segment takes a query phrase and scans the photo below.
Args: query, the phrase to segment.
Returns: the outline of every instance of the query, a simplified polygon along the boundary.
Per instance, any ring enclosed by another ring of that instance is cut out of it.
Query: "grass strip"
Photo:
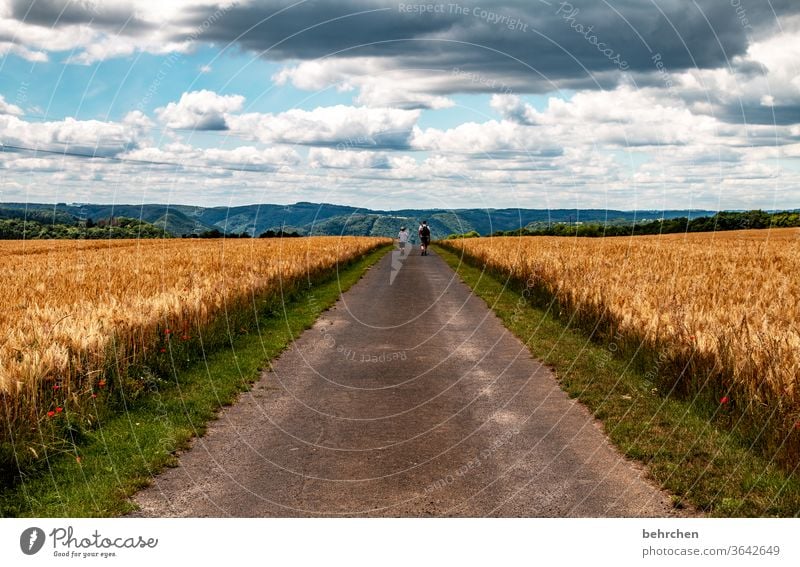
[[[623,454],[646,465],[650,477],[673,494],[674,506],[679,507],[689,504],[707,515],[726,517],[800,517],[800,481],[796,469],[793,475],[759,454],[742,438],[719,427],[703,415],[705,409],[694,406],[697,402],[662,394],[653,382],[646,377],[647,370],[617,355],[618,347],[612,340],[597,344],[583,331],[558,318],[551,310],[536,308],[517,290],[456,254],[434,245],[436,251],[501,319],[507,328],[526,344],[533,355],[552,367],[563,389],[588,407],[603,424],[607,435]]]
[[[177,465],[176,451],[186,448],[193,437],[202,435],[221,407],[231,404],[259,378],[262,368],[306,329],[372,266],[391,248],[381,247],[312,286],[310,290],[296,295],[283,304],[283,308],[259,319],[256,332],[231,336],[230,346],[207,353],[204,358],[174,374],[172,381],[163,381],[120,413],[104,419],[98,428],[89,433],[69,450],[49,457],[46,470],[21,482],[0,494],[0,517],[108,517],[121,515],[135,510],[129,496],[150,484],[151,478],[164,468]]]

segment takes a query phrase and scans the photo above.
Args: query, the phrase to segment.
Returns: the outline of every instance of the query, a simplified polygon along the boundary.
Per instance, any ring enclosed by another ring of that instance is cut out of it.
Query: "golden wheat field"
[[[781,417],[785,435],[800,424],[800,229],[777,229],[728,232],[605,238],[537,237],[499,237],[446,241],[447,246],[529,288],[544,289],[566,312],[610,324],[614,332],[637,341],[643,347],[673,361],[702,361],[703,379],[716,379],[715,390],[735,393],[737,402],[774,409]]]
[[[248,310],[271,299],[279,302],[281,295],[387,242],[383,239],[354,237],[317,237],[296,239],[67,241],[0,241],[0,272],[4,281],[0,298],[0,388],[3,440],[32,426],[48,412],[65,411],[70,402],[77,404],[105,387],[109,367],[118,375],[169,345],[195,339],[211,322],[238,310]],[[51,407],[54,397],[65,407]]]

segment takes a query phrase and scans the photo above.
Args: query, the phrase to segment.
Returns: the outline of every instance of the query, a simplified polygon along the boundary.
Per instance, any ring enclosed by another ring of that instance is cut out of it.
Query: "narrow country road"
[[[141,509],[136,516],[242,517],[287,516],[537,516],[554,517],[673,516],[669,496],[645,480],[642,470],[624,458],[611,446],[590,412],[563,393],[550,370],[540,364],[438,256],[420,257],[417,250],[404,259],[396,251],[381,260],[277,360],[248,394],[222,414],[180,459],[180,465],[158,476],[151,487],[133,497]]]

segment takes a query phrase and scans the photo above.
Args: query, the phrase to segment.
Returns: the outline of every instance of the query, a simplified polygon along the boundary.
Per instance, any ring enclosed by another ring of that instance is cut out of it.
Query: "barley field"
[[[236,315],[279,304],[283,296],[385,243],[387,239],[352,237],[317,237],[290,239],[207,240],[170,239],[109,241],[0,241],[0,270],[3,280],[0,308],[0,438],[7,452],[29,449],[36,455],[35,445],[25,447],[24,438],[41,438],[55,418],[80,416],[86,406],[102,402],[111,390],[136,379],[128,370],[169,364],[171,356],[183,346],[195,344],[215,321],[231,325],[238,321]],[[239,328],[224,329],[235,334]]]
[[[608,238],[522,237],[481,238],[445,241],[444,245],[474,262],[506,277],[535,297],[585,327],[633,344],[635,350],[651,354],[658,361],[660,373],[673,372],[666,379],[679,390],[693,394],[708,392],[723,406],[735,406],[767,429],[761,437],[772,435],[771,447],[782,450],[797,442],[800,431],[800,230],[794,229],[744,231]]]

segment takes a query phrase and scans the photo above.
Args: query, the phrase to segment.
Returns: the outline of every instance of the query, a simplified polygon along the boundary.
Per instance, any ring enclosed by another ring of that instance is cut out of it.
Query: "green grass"
[[[202,435],[221,407],[233,403],[239,393],[247,390],[259,378],[261,369],[282,351],[348,288],[388,251],[389,247],[381,247],[288,301],[279,309],[260,318],[256,330],[231,335],[229,346],[210,353],[192,365],[174,372],[171,380],[155,380],[145,393],[122,411],[103,419],[98,427],[87,434],[69,450],[48,457],[48,466],[0,494],[0,516],[57,517],[104,517],[121,515],[135,510],[129,496],[150,483],[152,477],[165,467],[177,465],[175,452],[187,446],[192,437]]]
[[[616,354],[620,351],[611,339],[599,343],[548,310],[535,307],[518,292],[499,279],[439,246],[435,246],[436,251],[495,312],[509,329],[529,347],[532,354],[553,368],[562,388],[571,396],[586,405],[603,424],[608,437],[627,456],[645,464],[651,478],[673,494],[675,507],[688,505],[707,515],[741,517],[764,516],[795,517],[800,516],[800,478],[760,455],[747,442],[724,427],[725,415],[709,419],[708,409],[700,399],[682,399],[665,394],[647,377],[648,369]]]

